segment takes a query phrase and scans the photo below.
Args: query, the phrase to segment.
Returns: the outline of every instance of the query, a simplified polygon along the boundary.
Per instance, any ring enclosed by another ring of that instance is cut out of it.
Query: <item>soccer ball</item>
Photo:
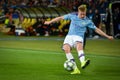
[[[73,68],[75,64],[73,64],[75,63],[69,60],[68,60],[64,62],[64,66],[65,70],[69,71],[73,71]]]

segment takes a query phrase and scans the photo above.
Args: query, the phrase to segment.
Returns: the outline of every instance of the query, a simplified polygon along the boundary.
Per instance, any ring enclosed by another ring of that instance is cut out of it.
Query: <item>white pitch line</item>
[[[10,48],[6,48],[0,47],[0,51],[3,50],[7,50],[17,52],[15,51],[19,51],[23,53],[24,52],[35,52],[35,54],[56,54],[54,55],[58,54],[56,55],[60,54],[58,55],[64,55],[66,53],[62,52],[52,51],[38,50],[26,49],[20,49]],[[86,54],[92,57],[100,57],[104,58],[102,57],[107,58],[119,58],[120,60],[120,56],[115,56],[109,55],[111,56],[107,55],[102,55],[90,54]]]

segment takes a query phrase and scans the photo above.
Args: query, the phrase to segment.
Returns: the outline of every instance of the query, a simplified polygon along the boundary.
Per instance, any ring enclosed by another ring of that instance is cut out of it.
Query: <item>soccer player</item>
[[[113,39],[113,37],[106,34],[101,30],[97,28],[91,20],[86,17],[86,13],[87,9],[85,5],[81,5],[78,7],[78,11],[77,15],[76,13],[70,13],[63,16],[57,17],[53,19],[50,21],[45,21],[45,23],[43,23],[48,25],[50,24],[64,19],[65,20],[71,20],[71,21],[68,33],[65,38],[63,45],[63,50],[64,50],[66,54],[66,58],[69,60],[71,60],[75,63],[76,67],[75,65],[73,72],[70,73],[73,74],[80,74],[80,70],[78,69],[73,56],[71,52],[71,48],[73,47],[76,48],[76,49],[78,53],[78,57],[81,63],[81,68],[84,69],[90,62],[90,60],[89,59],[85,59],[84,51],[83,49],[84,35],[86,31],[86,29],[87,27],[91,29],[95,30],[96,33],[100,34],[100,35],[105,37],[111,40]]]

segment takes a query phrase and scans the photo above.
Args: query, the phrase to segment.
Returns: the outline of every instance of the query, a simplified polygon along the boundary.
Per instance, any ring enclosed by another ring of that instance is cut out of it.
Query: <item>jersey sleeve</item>
[[[94,23],[90,20],[88,26],[90,28],[94,30],[96,29],[96,27]]]
[[[70,20],[70,16],[72,15],[69,14],[67,14],[63,16],[64,18],[64,20]]]

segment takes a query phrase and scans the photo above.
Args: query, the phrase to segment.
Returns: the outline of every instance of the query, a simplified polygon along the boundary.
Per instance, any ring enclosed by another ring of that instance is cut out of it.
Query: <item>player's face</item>
[[[86,15],[86,11],[79,11],[78,14],[79,18],[84,18]]]

